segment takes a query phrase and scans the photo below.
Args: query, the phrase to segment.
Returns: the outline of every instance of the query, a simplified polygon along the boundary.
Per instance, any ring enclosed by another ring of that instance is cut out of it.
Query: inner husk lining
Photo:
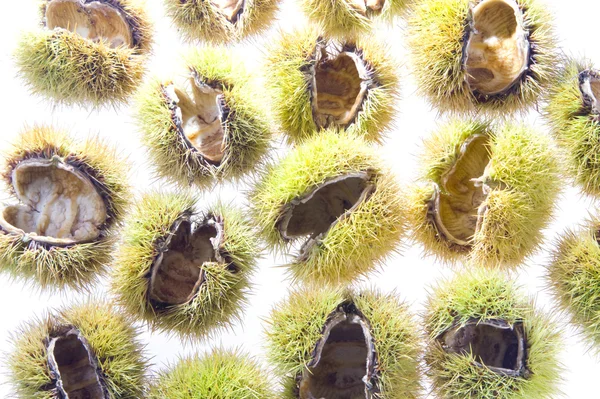
[[[324,329],[321,340],[317,343],[313,357],[306,370],[302,374],[299,385],[299,399],[325,398],[329,399],[362,398],[370,399],[376,388],[370,383],[374,373],[375,357],[371,334],[367,322],[359,315],[340,308],[329,317]]]
[[[225,16],[228,21],[232,23],[236,23],[239,16],[243,11],[245,4],[245,0],[210,0],[213,5]]]
[[[596,114],[600,114],[600,105],[598,101],[600,97],[600,75],[597,71],[591,70],[585,70],[580,73],[579,78],[579,85],[583,100],[583,105],[590,108],[592,112]]]
[[[374,185],[371,181],[371,174],[367,172],[357,172],[341,175],[327,181],[291,201],[285,206],[278,224],[279,231],[284,239],[290,240],[302,237],[309,238],[302,246],[301,258],[315,242],[327,234],[331,227],[337,223],[342,216],[350,213],[369,197],[374,189]]]
[[[65,332],[57,336],[50,339],[47,347],[49,368],[53,372],[55,380],[56,388],[59,392],[61,397],[68,399],[86,398],[87,399],[108,399],[98,371],[99,369],[97,360],[86,340],[77,329],[73,328],[65,327]]]
[[[222,261],[219,251],[219,246],[223,238],[222,224],[212,218],[195,227],[188,219],[181,219],[173,227],[173,232],[167,240],[165,248],[156,260],[153,266],[150,282],[149,296],[151,301],[161,306],[181,305],[190,302],[196,295],[205,280],[205,276],[202,267],[205,263]]]
[[[362,14],[366,16],[369,12],[378,12],[382,10],[385,4],[385,0],[349,0],[350,5],[352,5],[354,9],[358,11]]]
[[[478,228],[481,216],[485,209],[485,200],[487,196],[487,187],[481,182],[481,178],[484,174],[486,168],[490,161],[489,144],[489,137],[485,135],[473,135],[462,144],[458,158],[452,167],[441,177],[441,187],[435,186],[433,197],[430,201],[430,215],[435,226],[442,238],[461,246],[469,246],[472,239]]]
[[[367,95],[370,79],[364,62],[356,53],[342,49],[341,51],[334,46],[318,46],[311,86],[312,90],[312,105],[314,122],[320,128],[327,128],[331,126],[337,126],[346,127],[353,123]]]
[[[14,234],[27,234],[35,236],[36,240],[59,244],[91,241],[99,236],[101,227],[107,219],[107,210],[104,201],[88,177],[73,167],[62,162],[46,159],[31,159],[18,163],[12,173],[12,181],[16,195],[22,204],[9,206],[3,210],[0,225],[4,230]]]
[[[479,366],[484,366],[497,373],[512,376],[520,376],[526,368],[526,346],[525,335],[522,323],[511,325],[502,320],[489,320],[483,321],[474,319],[463,325],[453,327],[437,338],[448,353],[461,354],[471,354]]]
[[[470,36],[467,43],[465,65],[467,74],[466,79],[471,91],[486,95],[500,94],[511,88],[528,68],[530,48],[527,32],[523,28],[523,14],[515,0],[483,0],[471,10]]]
[[[178,116],[181,121],[182,132],[186,139],[199,153],[204,159],[218,166],[225,156],[225,129],[223,125],[224,113],[223,93],[221,89],[202,82],[197,75],[192,74],[186,86],[178,86],[171,84],[165,88],[168,97],[176,103]],[[183,88],[189,86],[189,91]]]
[[[62,28],[78,34],[84,38],[95,42],[104,41],[112,48],[123,46],[133,48],[134,44],[132,29],[121,11],[102,1],[92,1],[84,4],[82,0],[53,0],[47,3],[45,12],[46,26],[49,29]]]

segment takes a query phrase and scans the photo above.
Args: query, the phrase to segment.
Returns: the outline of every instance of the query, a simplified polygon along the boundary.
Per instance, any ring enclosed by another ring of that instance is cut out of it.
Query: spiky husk
[[[556,66],[558,58],[556,50],[556,40],[552,25],[553,19],[542,2],[535,0],[515,0],[522,12],[524,28],[529,32],[528,39],[531,45],[531,52],[529,58],[529,68],[515,85],[506,92],[498,95],[475,98],[465,81],[466,72],[463,66],[463,50],[470,6],[474,3],[469,0],[420,0],[413,8],[408,27],[408,42],[412,54],[413,70],[420,92],[427,97],[430,103],[439,110],[462,113],[485,111],[499,117],[518,111],[523,111],[534,104],[556,78]]]
[[[128,219],[123,234],[124,239],[118,250],[113,270],[112,289],[118,301],[129,313],[145,321],[153,328],[179,334],[183,339],[200,338],[220,329],[229,327],[239,319],[246,304],[246,299],[250,286],[250,278],[259,256],[259,250],[251,227],[239,210],[219,204],[206,211],[207,215],[221,216],[224,221],[224,241],[222,250],[231,259],[237,270],[233,272],[228,269],[229,264],[213,262],[203,264],[206,280],[200,287],[198,293],[190,302],[180,305],[173,305],[161,310],[155,309],[148,298],[150,272],[158,252],[157,243],[172,233],[171,229],[174,223],[183,216],[193,214],[196,198],[187,193],[163,193],[154,192],[145,195],[136,205]]]
[[[248,72],[243,67],[243,60],[229,50],[218,47],[207,47],[200,50],[191,52],[186,58],[187,67],[196,71],[202,80],[209,82],[220,82],[223,87],[224,100],[230,110],[227,119],[223,122],[227,127],[226,156],[217,167],[202,161],[196,149],[187,144],[173,119],[173,111],[167,102],[163,86],[173,82],[163,82],[155,80],[142,89],[137,97],[137,122],[142,135],[142,140],[148,149],[150,158],[159,176],[174,181],[183,186],[194,184],[205,188],[216,181],[229,180],[236,180],[246,173],[252,173],[269,150],[273,130],[263,110],[257,103]]]
[[[147,362],[142,346],[138,339],[141,332],[132,325],[131,320],[121,313],[116,312],[110,303],[89,301],[43,317],[25,325],[11,338],[14,349],[8,358],[11,382],[14,388],[15,397],[25,399],[55,399],[59,398],[48,364],[48,357],[46,348],[48,335],[62,325],[71,325],[77,328],[86,339],[98,361],[100,371],[104,377],[106,386],[112,397],[122,399],[137,399],[144,397],[145,389]]]
[[[301,262],[295,261],[289,265],[289,271],[294,280],[315,281],[334,284],[349,281],[373,271],[398,245],[405,231],[405,218],[398,186],[392,173],[383,167],[374,150],[363,140],[346,132],[327,131],[313,138],[297,148],[279,163],[270,167],[251,195],[252,209],[254,220],[267,243],[283,252],[289,247],[277,228],[282,207],[293,199],[320,185],[327,180],[344,174],[369,170],[374,172],[373,182],[376,188],[370,197],[357,206],[347,217],[341,218],[313,248],[307,258]]]
[[[593,346],[593,350],[597,353],[600,347],[600,305],[598,301],[600,294],[600,247],[598,243],[598,228],[600,224],[597,219],[589,222],[585,228],[579,231],[567,230],[560,238],[548,269],[547,282],[552,290],[556,302],[561,309],[568,312],[571,317],[571,321],[581,329],[585,337]]]
[[[558,358],[561,342],[561,336],[554,321],[548,316],[535,310],[533,302],[525,297],[515,282],[509,280],[499,271],[478,270],[458,276],[441,284],[435,290],[429,298],[425,318],[425,326],[429,341],[425,357],[428,368],[427,373],[432,380],[434,391],[438,397],[448,399],[478,398],[485,399],[507,399],[552,398],[557,394],[562,371]],[[529,373],[522,377],[510,377],[495,373],[488,368],[475,366],[473,355],[448,354],[436,340],[439,335],[452,327],[455,322],[461,327],[471,319],[490,320],[500,319],[512,324],[519,321],[523,322],[527,343],[527,354],[526,363]]]
[[[267,355],[281,376],[285,378],[286,386],[284,397],[291,399],[298,399],[294,396],[292,387],[296,376],[306,368],[312,357],[317,342],[322,338],[323,328],[330,314],[346,301],[352,301],[369,322],[377,353],[379,376],[380,397],[389,399],[402,398],[412,399],[419,397],[422,388],[420,377],[421,372],[419,363],[421,354],[420,336],[406,304],[399,300],[395,293],[385,294],[372,289],[353,292],[339,288],[316,288],[316,286],[306,286],[291,293],[288,299],[275,306],[268,321],[267,336],[268,340]]]
[[[556,152],[548,137],[524,126],[509,124],[494,126],[486,122],[453,120],[439,129],[424,144],[425,148],[421,157],[422,168],[421,175],[422,184],[415,184],[409,191],[405,205],[408,220],[414,240],[423,244],[425,253],[451,264],[468,259],[472,264],[490,267],[515,268],[539,247],[543,238],[542,231],[551,221],[556,201],[561,190],[561,174]],[[485,201],[488,207],[481,227],[475,234],[470,248],[461,247],[442,239],[428,217],[428,204],[434,193],[433,182],[441,187],[442,174],[451,168],[456,160],[463,142],[469,137],[476,134],[484,134],[490,137],[491,159],[483,178],[492,189]]]
[[[131,48],[123,47],[112,49],[103,42],[95,43],[82,37],[75,33],[62,29],[47,29],[24,33],[21,38],[14,55],[19,73],[33,93],[42,95],[62,104],[86,104],[94,107],[105,106],[115,106],[125,101],[140,86],[145,70],[145,65],[152,41],[152,27],[143,4],[136,0],[110,0],[105,3],[113,4],[121,11],[134,30],[135,47]],[[43,18],[48,0],[42,0],[40,4],[41,16]]]
[[[281,0],[253,0],[245,1],[244,10],[234,25],[209,1],[194,1],[164,0],[167,13],[186,41],[192,41],[197,40],[221,44],[235,42],[261,34],[269,28],[275,19]]]
[[[579,75],[582,71],[594,68],[589,61],[583,61],[569,60],[561,72],[560,76],[552,88],[544,112],[546,118],[560,147],[563,149],[568,160],[569,171],[575,182],[585,193],[596,197],[600,196],[600,126],[588,107],[584,106],[580,89]]]
[[[314,67],[317,42],[322,39],[318,30],[311,28],[282,35],[278,43],[269,50],[265,66],[267,79],[266,83],[271,95],[271,107],[290,144],[297,144],[315,135],[318,129],[313,119],[313,112],[311,102],[311,85],[306,77],[309,70]],[[354,122],[346,130],[352,133],[363,136],[366,140],[380,143],[384,137],[386,129],[390,128],[396,116],[396,101],[399,95],[399,80],[397,74],[398,64],[388,51],[375,40],[357,39],[356,44],[357,48],[379,87],[370,89]]]
[[[161,399],[165,398],[180,399],[274,399],[275,395],[272,389],[272,381],[268,374],[262,369],[257,360],[238,350],[216,349],[209,353],[181,359],[177,364],[159,373],[150,390],[149,399]]]
[[[20,236],[0,231],[0,269],[16,278],[34,281],[44,289],[63,289],[67,287],[78,290],[85,289],[104,273],[112,258],[111,254],[115,240],[115,229],[121,221],[129,202],[129,191],[125,162],[118,157],[116,149],[96,137],[91,137],[82,142],[76,142],[63,131],[47,126],[40,125],[26,129],[5,155],[5,165],[2,177],[11,192],[15,195],[12,183],[12,171],[21,162],[31,158],[42,158],[49,159],[56,157],[83,172],[88,176],[103,199],[107,212],[106,222],[101,228],[101,235],[94,242],[74,244],[67,246],[51,246],[37,242],[26,236]]]
[[[408,0],[386,0],[382,9],[373,16],[367,16],[360,12],[347,0],[334,0],[330,1],[312,0],[301,0],[300,5],[310,21],[319,26],[319,30],[330,36],[339,37],[358,37],[369,32],[372,29],[374,21],[381,20],[389,23],[397,16],[405,11],[409,2]]]

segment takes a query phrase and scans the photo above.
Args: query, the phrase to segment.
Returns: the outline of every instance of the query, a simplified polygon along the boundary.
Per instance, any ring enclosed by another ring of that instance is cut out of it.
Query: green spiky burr
[[[419,0],[413,9],[408,28],[408,41],[412,56],[413,70],[420,91],[438,110],[462,113],[487,112],[499,116],[525,110],[536,103],[556,77],[557,54],[552,19],[544,4],[538,0]]]
[[[145,63],[151,48],[152,28],[143,2],[136,0],[102,0],[98,1],[58,0],[40,0],[39,5],[42,29],[25,33],[21,37],[14,55],[19,72],[33,93],[39,94],[62,104],[77,104],[98,106],[115,106],[124,102],[140,85],[145,71]]]
[[[95,399],[111,398],[120,399],[138,399],[144,397],[146,384],[145,372],[148,366],[143,347],[138,339],[140,331],[132,326],[130,319],[115,310],[109,302],[88,301],[53,313],[24,325],[12,338],[14,348],[8,358],[8,364],[10,371],[10,381],[14,388],[14,397],[24,399],[86,398]]]
[[[35,282],[44,289],[63,289],[68,287],[78,290],[85,289],[106,271],[106,266],[111,260],[111,254],[115,240],[115,229],[119,224],[127,206],[129,193],[125,163],[118,157],[116,149],[93,137],[80,142],[74,141],[64,132],[49,126],[35,126],[25,130],[5,155],[3,179],[18,203],[4,207],[0,216],[0,269],[17,278]]]
[[[175,398],[180,399],[274,399],[275,397],[272,386],[272,379],[260,365],[257,360],[238,350],[216,349],[209,353],[185,358],[158,374],[150,389],[149,399]]]
[[[227,0],[197,1],[164,0],[167,13],[184,38],[189,41],[197,40],[214,43],[232,43],[247,39],[265,32],[275,20],[281,0],[232,1]]]
[[[566,61],[565,65],[562,69],[559,77],[552,87],[544,113],[547,121],[552,129],[553,135],[564,152],[570,174],[576,184],[581,188],[584,193],[594,196],[600,196],[600,160],[597,156],[600,152],[599,137],[600,139],[599,110],[596,97],[599,74],[588,60],[570,60]]]
[[[405,0],[333,0],[329,1],[309,0],[300,0],[299,2],[302,9],[310,21],[318,26],[320,30],[329,36],[338,37],[358,37],[367,33],[372,30],[375,22],[382,22],[391,23],[395,17],[400,15],[406,11],[409,1]]]
[[[243,61],[233,50],[219,47],[208,47],[188,53],[185,58],[187,76],[181,80],[154,80],[141,90],[137,99],[137,122],[142,135],[142,141],[148,149],[150,159],[160,177],[174,181],[183,186],[195,185],[206,187],[217,181],[236,180],[245,174],[253,173],[268,151],[273,130],[270,123],[258,101],[249,73],[243,66]]]
[[[500,271],[480,270],[460,275],[442,283],[434,289],[428,300],[425,318],[425,328],[429,339],[426,352],[427,375],[431,378],[434,392],[437,398],[452,399],[477,398],[518,399],[533,398],[545,399],[557,397],[562,376],[562,368],[558,359],[558,353],[562,345],[562,340],[556,324],[550,317],[536,310],[531,300],[524,296],[516,282],[508,280]]]
[[[546,278],[559,308],[565,311],[570,315],[572,323],[581,329],[585,337],[594,351],[598,351],[600,343],[600,307],[597,299],[600,294],[600,248],[598,241],[600,223],[597,218],[588,221],[585,226],[577,231],[568,230],[560,236],[549,267]]]
[[[385,131],[392,126],[396,113],[395,104],[399,93],[398,64],[385,48],[373,40],[336,40],[323,37],[318,30],[312,28],[285,34],[268,52],[265,68],[266,84],[271,96],[271,107],[289,143],[297,144],[329,128],[335,128],[364,136],[368,141],[381,142]]]
[[[396,250],[405,230],[405,217],[398,186],[392,173],[383,166],[374,149],[363,140],[348,133],[331,130],[316,136],[297,148],[277,164],[270,166],[250,197],[255,222],[267,243],[281,252],[293,254],[295,259],[288,265],[290,274],[294,280],[334,283],[349,282],[374,270],[388,255]]]
[[[413,238],[422,244],[426,254],[435,256],[446,262],[455,263],[467,260],[472,264],[490,267],[514,268],[519,265],[538,248],[543,238],[542,231],[550,223],[557,198],[561,188],[561,173],[556,151],[548,137],[525,126],[514,124],[495,125],[475,120],[454,120],[442,126],[429,138],[425,140],[423,153],[420,159],[422,167],[420,182],[414,185],[409,191],[405,205]]]
[[[421,392],[420,365],[421,346],[420,335],[407,306],[394,293],[384,294],[375,290],[350,291],[339,288],[317,288],[313,286],[306,286],[291,293],[285,301],[275,306],[268,321],[268,358],[285,382],[285,390],[281,397],[292,399],[315,397],[379,397],[383,399],[418,398]]]
[[[165,193],[153,192],[143,196],[127,219],[123,234],[123,241],[118,250],[113,271],[112,289],[116,295],[119,303],[132,315],[147,322],[153,328],[177,334],[186,339],[200,338],[220,329],[229,327],[240,318],[250,286],[250,276],[255,268],[259,252],[252,228],[239,210],[218,204],[201,213],[195,210],[196,198],[188,193]]]

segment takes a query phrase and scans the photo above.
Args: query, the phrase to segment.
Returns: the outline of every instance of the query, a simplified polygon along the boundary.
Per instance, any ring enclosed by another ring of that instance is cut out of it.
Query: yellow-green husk
[[[297,148],[277,164],[271,165],[251,195],[253,218],[267,244],[283,252],[289,250],[289,245],[279,232],[277,225],[283,205],[317,187],[329,179],[346,174],[364,171],[373,171],[372,181],[376,187],[372,195],[345,217],[341,218],[312,249],[307,259],[300,262],[295,260],[287,266],[294,280],[334,283],[348,282],[371,272],[390,254],[395,251],[405,231],[405,217],[398,186],[393,175],[376,155],[374,149],[362,139],[345,132],[328,131],[314,137]]]
[[[307,78],[308,71],[315,65],[315,53],[318,42],[327,40],[313,27],[304,30],[283,34],[277,43],[269,49],[266,59],[265,68],[266,84],[271,97],[271,108],[289,143],[297,144],[317,134],[319,130],[313,119],[313,112],[311,102],[311,84]],[[399,66],[387,49],[375,40],[358,39],[347,43],[354,43],[378,87],[370,89],[355,120],[346,130],[354,134],[364,136],[366,140],[380,143],[383,139],[386,130],[392,127],[397,111],[395,105],[399,95],[399,80],[396,72]]]
[[[558,359],[558,354],[561,344],[561,337],[556,324],[550,317],[536,310],[532,301],[525,296],[515,282],[509,280],[499,271],[478,270],[474,272],[460,275],[439,285],[432,293],[428,300],[425,318],[425,327],[429,340],[426,353],[427,373],[431,379],[436,397],[447,399],[477,398],[482,399],[504,399],[553,398],[559,391],[562,369]],[[512,325],[522,321],[527,341],[527,353],[526,364],[529,372],[526,376],[511,377],[495,373],[488,368],[475,365],[472,354],[447,354],[436,338],[455,324],[462,326],[471,319],[488,320],[502,320]]]
[[[386,23],[391,23],[395,17],[400,15],[407,9],[409,0],[386,0],[382,9],[376,12],[370,12],[366,15],[360,12],[347,0],[333,0],[329,1],[315,0],[301,0],[300,5],[310,21],[316,24],[319,28],[319,30],[330,36],[339,37],[358,37],[367,33],[372,29],[375,21],[382,21]]]
[[[145,64],[150,51],[152,39],[152,27],[145,9],[145,5],[137,0],[105,0],[109,4],[117,4],[127,19],[134,24],[138,44],[132,48],[127,47],[111,48],[104,42],[92,42],[75,33],[62,29],[49,30],[45,28],[24,33],[19,40],[14,56],[19,73],[31,91],[65,105],[81,104],[95,106],[117,106],[131,96],[141,83],[145,70]],[[40,0],[40,18],[43,20],[48,0]]]
[[[399,300],[395,293],[385,294],[373,289],[354,291],[337,288],[317,288],[313,286],[306,286],[292,292],[286,300],[275,306],[268,320],[267,335],[268,342],[267,355],[277,372],[285,381],[285,398],[296,399],[293,395],[294,378],[305,370],[312,357],[316,344],[322,337],[323,330],[329,315],[345,302],[352,302],[358,309],[369,323],[378,359],[380,397],[390,399],[411,399],[420,397],[421,389],[421,371],[420,362],[421,350],[420,335],[406,304]]]
[[[576,184],[581,188],[584,193],[595,196],[600,196],[600,126],[589,108],[584,105],[580,88],[579,75],[583,71],[592,69],[591,63],[587,61],[568,60],[561,72],[560,76],[554,84],[549,95],[547,104],[544,110],[545,116],[560,147],[564,150],[568,163],[569,171]]]
[[[8,366],[15,397],[23,399],[58,399],[48,364],[47,345],[45,341],[50,334],[62,325],[71,325],[78,329],[86,339],[96,358],[105,383],[111,398],[120,399],[138,399],[144,397],[146,379],[145,375],[148,364],[141,344],[138,339],[141,332],[132,325],[130,319],[112,308],[111,303],[90,301],[48,315],[24,325],[12,337],[13,350],[8,359]]]
[[[529,67],[517,83],[505,92],[495,95],[476,97],[470,90],[465,80],[466,71],[463,66],[463,45],[466,41],[465,37],[471,5],[479,3],[468,0],[419,0],[413,7],[408,26],[408,42],[412,57],[413,71],[419,90],[433,106],[442,111],[462,113],[488,112],[498,116],[524,110],[536,104],[539,98],[545,93],[556,77],[556,67],[558,60],[552,17],[547,10],[544,3],[537,0],[515,0],[523,14],[523,27],[527,31],[530,44]]]
[[[548,137],[525,126],[514,124],[493,125],[489,123],[473,120],[452,120],[440,128],[424,142],[424,150],[420,158],[422,167],[419,183],[413,185],[408,192],[405,207],[413,239],[423,245],[425,254],[437,256],[440,260],[453,264],[466,260],[475,265],[490,267],[513,268],[518,266],[539,247],[543,238],[542,232],[551,222],[556,201],[561,190],[561,173],[556,151]],[[467,138],[477,134],[487,135],[490,139],[490,162],[482,178],[492,189],[484,202],[488,207],[481,227],[475,232],[469,248],[461,247],[441,238],[434,225],[428,218],[428,204],[434,192],[434,183],[442,189],[441,179],[444,172],[448,171],[456,161],[462,144]]]
[[[182,217],[196,214],[195,209],[196,198],[188,193],[165,193],[153,192],[143,196],[136,205],[127,219],[123,234],[123,240],[117,252],[113,270],[112,290],[116,295],[118,303],[133,316],[148,323],[151,328],[178,334],[183,338],[200,338],[219,330],[229,327],[240,318],[245,305],[250,287],[250,277],[255,267],[260,252],[251,227],[240,210],[220,204],[215,205],[205,212],[206,215],[221,216],[224,222],[224,241],[220,250],[228,256],[236,267],[236,273],[228,270],[229,263],[205,262],[202,266],[206,280],[200,287],[196,296],[188,303],[169,306],[161,310],[154,308],[148,298],[150,276],[150,272],[158,253],[157,242],[171,234],[171,227]]]
[[[189,75],[193,70],[205,82],[219,83],[222,87],[224,100],[230,111],[227,119],[222,122],[227,129],[225,157],[219,165],[206,165],[198,151],[187,144],[173,119],[173,112],[166,99],[164,87],[174,82],[155,79],[140,90],[137,97],[136,118],[142,141],[148,150],[150,160],[154,167],[158,176],[175,182],[183,186],[194,184],[201,187],[206,187],[217,181],[236,180],[249,173],[253,173],[269,150],[273,129],[264,111],[259,105],[248,72],[243,66],[243,60],[229,49],[217,47],[206,47],[201,50],[191,51],[185,59]]]
[[[167,13],[186,41],[193,41],[197,40],[214,43],[228,43],[237,42],[260,34],[267,30],[271,25],[279,8],[280,0],[247,0],[244,5],[245,9],[234,25],[209,1],[194,1],[164,0]]]
[[[152,385],[148,399],[161,399],[165,398],[178,399],[275,399],[270,376],[262,369],[257,360],[238,350],[216,349],[209,353],[183,358],[178,363],[159,373]]]
[[[87,289],[98,277],[106,272],[106,268],[112,258],[112,251],[116,239],[115,230],[119,225],[129,203],[129,191],[125,162],[119,158],[116,149],[97,137],[92,137],[80,142],[75,141],[63,131],[46,125],[27,128],[5,154],[5,163],[3,173],[4,182],[14,196],[14,191],[11,179],[13,169],[22,161],[32,158],[51,159],[55,157],[75,167],[89,177],[103,199],[107,212],[107,218],[99,237],[91,242],[62,246],[39,245],[28,237],[11,234],[0,231],[0,269],[16,278],[34,282],[46,290],[70,288],[78,290]]]

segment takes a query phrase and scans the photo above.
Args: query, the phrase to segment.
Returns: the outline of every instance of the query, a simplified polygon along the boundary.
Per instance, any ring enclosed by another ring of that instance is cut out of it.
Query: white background
[[[54,107],[51,102],[29,95],[22,81],[17,78],[11,55],[16,49],[17,38],[23,29],[35,29],[37,23],[36,2],[32,0],[9,1],[4,5],[0,25],[0,72],[1,79],[0,113],[2,124],[0,131],[0,151],[22,130],[25,124],[50,123],[67,128],[80,137],[97,133],[115,143],[133,164],[130,179],[138,194],[152,187],[161,187],[161,183],[152,178],[151,167],[147,162],[129,107],[96,111],[67,107]],[[208,349],[212,346],[241,347],[258,356],[262,356],[264,346],[262,320],[267,317],[273,304],[284,298],[289,286],[282,268],[275,267],[285,261],[266,254],[254,279],[255,290],[242,324],[208,342],[184,344],[176,338],[162,334],[145,332],[142,338],[152,359],[152,370],[161,369],[181,356]],[[415,93],[416,87],[410,73],[404,38],[406,31],[404,23],[400,21],[382,34],[401,64],[398,72],[401,76],[402,98],[398,105],[398,122],[381,150],[381,154],[391,166],[402,184],[409,184],[414,178],[421,141],[443,120]],[[450,270],[430,257],[422,257],[420,246],[406,247],[368,281],[386,291],[395,289],[410,303],[414,314],[420,313],[429,288],[439,277],[452,275]],[[10,335],[21,323],[49,309],[68,304],[83,297],[73,292],[50,294],[0,275],[0,353],[11,352]],[[561,46],[567,54],[584,55],[600,66],[600,50],[597,27],[600,4],[595,0],[538,0],[547,4],[555,16],[557,33]],[[552,304],[543,279],[553,241],[566,227],[579,225],[592,209],[593,202],[585,198],[574,188],[567,186],[556,211],[556,220],[545,234],[545,247],[526,263],[518,275],[519,280],[537,300],[540,307],[552,310]],[[592,354],[587,343],[583,342],[575,329],[567,325],[563,318],[566,343],[560,355],[565,368],[563,390],[565,398],[599,398],[600,359]],[[177,67],[180,53],[186,48],[164,13],[161,0],[148,0],[148,5],[156,25],[156,43],[150,68],[152,73],[167,73]],[[276,26],[266,37],[238,46],[245,53],[249,66],[258,71],[266,43],[276,41],[279,29],[287,30],[305,23],[293,0],[284,0]],[[245,186],[222,186],[204,195],[208,203],[218,198],[244,204]],[[4,361],[0,361],[0,398],[12,398]],[[540,116],[534,111],[527,120],[539,129],[547,130]],[[4,189],[0,197],[4,201],[10,201]],[[101,285],[96,292],[105,293],[105,288]]]

